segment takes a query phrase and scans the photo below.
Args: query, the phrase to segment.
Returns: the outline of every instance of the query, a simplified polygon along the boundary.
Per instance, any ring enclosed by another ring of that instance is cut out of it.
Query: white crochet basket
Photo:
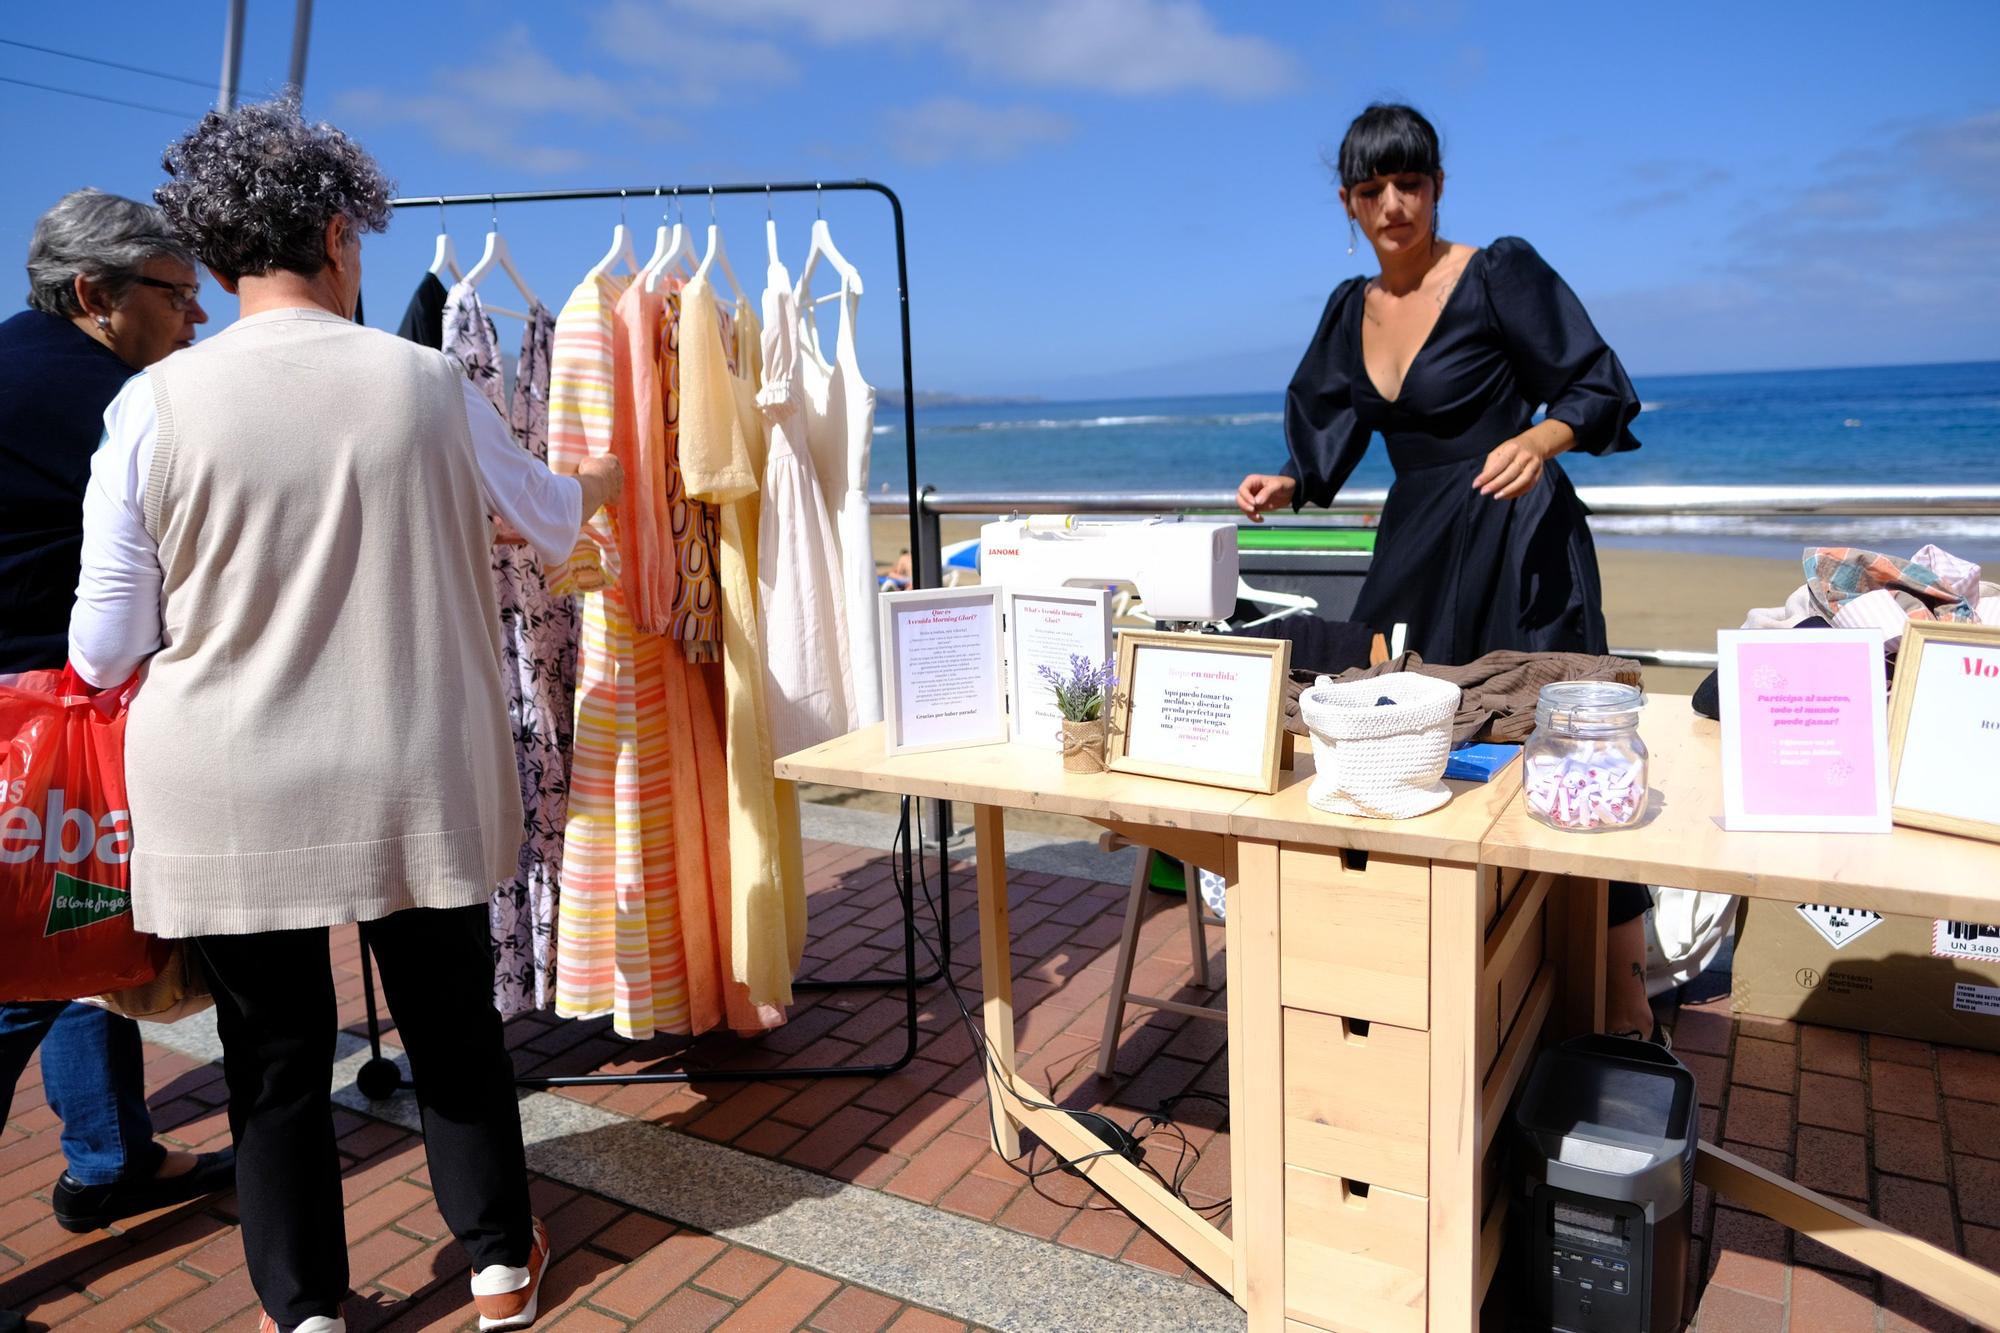
[[[1332,813],[1373,818],[1409,818],[1439,808],[1451,798],[1441,779],[1448,759],[1461,690],[1455,684],[1403,671],[1340,684],[1323,677],[1299,696],[1300,717],[1313,736],[1316,773],[1306,796],[1313,808]],[[1385,696],[1395,703],[1378,704]]]

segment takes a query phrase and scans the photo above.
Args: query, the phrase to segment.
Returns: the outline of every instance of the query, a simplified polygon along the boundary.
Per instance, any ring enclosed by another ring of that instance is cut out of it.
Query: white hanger
[[[495,267],[501,269],[512,282],[531,308],[540,303],[514,266],[508,246],[499,228],[496,204],[482,257],[464,276],[463,281],[476,288]],[[495,306],[486,306],[490,312],[526,319],[524,314]]]
[[[767,214],[766,229],[768,265],[773,268],[782,268],[782,263],[779,251],[777,231],[772,211],[771,198],[771,190],[767,184]]]
[[[646,293],[658,292],[660,282],[678,264],[686,267],[692,263],[692,249],[688,242],[688,233],[683,221],[676,219],[670,229],[665,223],[664,218],[672,215],[663,213],[663,222],[657,229],[655,250],[641,273]]]
[[[742,288],[731,268],[719,226],[714,219],[714,197],[712,187],[710,193],[711,221],[707,230],[707,250],[696,269],[693,280],[697,281],[708,275],[710,271],[718,262],[733,294],[739,302],[747,301]]]
[[[454,245],[446,228],[443,199],[439,198],[438,203],[440,211],[440,230],[437,237],[434,257],[427,271],[442,280],[448,271],[453,282],[463,279],[463,275],[460,269]]]
[[[612,273],[621,261],[636,275],[641,267],[637,259],[630,233],[625,220],[624,206],[625,192],[621,190],[621,221],[615,226],[610,248],[602,259],[589,270],[588,277],[595,278],[606,276]]]
[[[863,293],[863,284],[858,270],[845,258],[834,244],[828,227],[820,212],[819,197],[816,192],[816,217],[812,228],[809,250],[795,287],[802,302],[809,293],[811,276],[820,258],[824,257],[839,275],[844,289],[850,290],[857,296]]]

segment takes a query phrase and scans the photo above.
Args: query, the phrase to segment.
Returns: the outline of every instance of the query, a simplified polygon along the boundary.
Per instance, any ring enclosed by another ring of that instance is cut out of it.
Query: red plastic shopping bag
[[[132,831],[124,781],[123,749],[127,710],[137,679],[95,695],[68,669],[29,673],[0,688],[0,1000],[72,999],[143,984],[153,980],[169,954],[169,943],[138,933],[132,928],[129,886]]]

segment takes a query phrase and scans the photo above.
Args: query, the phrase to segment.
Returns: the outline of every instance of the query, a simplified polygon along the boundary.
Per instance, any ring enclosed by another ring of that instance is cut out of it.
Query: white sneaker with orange
[[[550,1244],[545,1225],[537,1218],[532,1225],[531,1251],[525,1267],[491,1265],[477,1271],[471,1278],[471,1287],[482,1333],[530,1327],[537,1317],[540,1288],[550,1252]]]

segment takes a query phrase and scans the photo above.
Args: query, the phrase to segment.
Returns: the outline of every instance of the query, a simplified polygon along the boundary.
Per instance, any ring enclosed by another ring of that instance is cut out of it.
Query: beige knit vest
[[[166,938],[328,926],[416,907],[457,907],[486,901],[494,884],[512,874],[522,835],[522,813],[503,686],[498,614],[489,571],[490,538],[458,373],[441,354],[318,310],[283,310],[256,315],[150,368],[160,427],[143,509],[163,569],[163,646],[149,662],[127,726],[127,773],[134,834],[132,885],[135,926]]]

